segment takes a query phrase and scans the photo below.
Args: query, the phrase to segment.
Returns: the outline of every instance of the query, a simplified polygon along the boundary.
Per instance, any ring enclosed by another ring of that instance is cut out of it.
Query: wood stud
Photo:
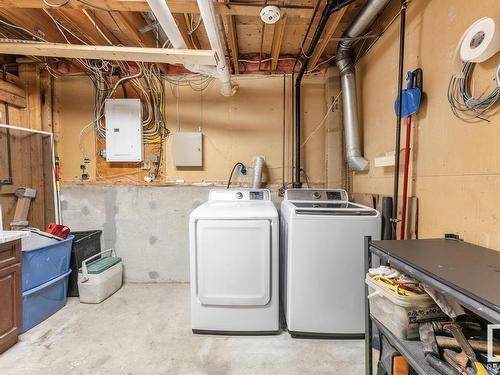
[[[230,47],[231,52],[231,56],[234,68],[234,73],[239,75],[239,54],[238,39],[235,18],[235,16],[231,15],[226,15],[226,21],[228,32],[228,36]]]

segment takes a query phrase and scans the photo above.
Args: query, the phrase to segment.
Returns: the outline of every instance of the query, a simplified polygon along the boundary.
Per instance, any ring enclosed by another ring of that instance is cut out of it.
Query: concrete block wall
[[[192,210],[208,198],[208,189],[201,187],[81,187],[63,187],[61,198],[63,223],[73,230],[103,229],[103,249],[112,247],[123,260],[125,277],[126,282],[189,282],[189,254],[188,225],[189,215]]]

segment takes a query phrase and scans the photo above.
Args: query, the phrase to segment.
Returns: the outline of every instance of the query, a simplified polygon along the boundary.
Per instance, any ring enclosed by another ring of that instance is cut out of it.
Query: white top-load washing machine
[[[379,213],[371,208],[349,202],[347,192],[342,190],[288,189],[281,207],[282,301],[288,330],[293,337],[360,338],[364,337],[364,236],[370,236],[374,239],[379,239],[381,231],[381,218]]]
[[[194,333],[249,334],[273,334],[279,332],[279,222],[278,213],[271,199],[269,190],[261,189],[216,189],[209,192],[209,200],[195,209],[190,216],[190,257],[192,329]]]

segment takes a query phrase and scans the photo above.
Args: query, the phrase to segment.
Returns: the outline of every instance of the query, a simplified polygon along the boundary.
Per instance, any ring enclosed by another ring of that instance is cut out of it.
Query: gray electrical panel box
[[[106,161],[111,162],[142,162],[143,158],[143,151],[144,147],[143,142],[142,109],[142,105],[140,99],[106,99],[105,104],[106,145]]]
[[[175,167],[200,167],[203,165],[202,154],[202,132],[178,132],[172,134],[172,139],[173,159]]]

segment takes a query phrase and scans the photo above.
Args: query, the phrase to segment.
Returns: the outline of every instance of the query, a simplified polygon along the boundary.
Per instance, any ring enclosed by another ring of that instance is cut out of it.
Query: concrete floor
[[[276,336],[252,337],[208,336],[192,335],[190,328],[189,299],[189,284],[127,284],[108,300],[98,305],[81,305],[76,298],[69,299],[67,306],[47,320],[20,337],[20,342],[0,356],[0,375],[99,374],[288,374],[362,374],[364,370],[363,341],[292,340],[286,332]]]

